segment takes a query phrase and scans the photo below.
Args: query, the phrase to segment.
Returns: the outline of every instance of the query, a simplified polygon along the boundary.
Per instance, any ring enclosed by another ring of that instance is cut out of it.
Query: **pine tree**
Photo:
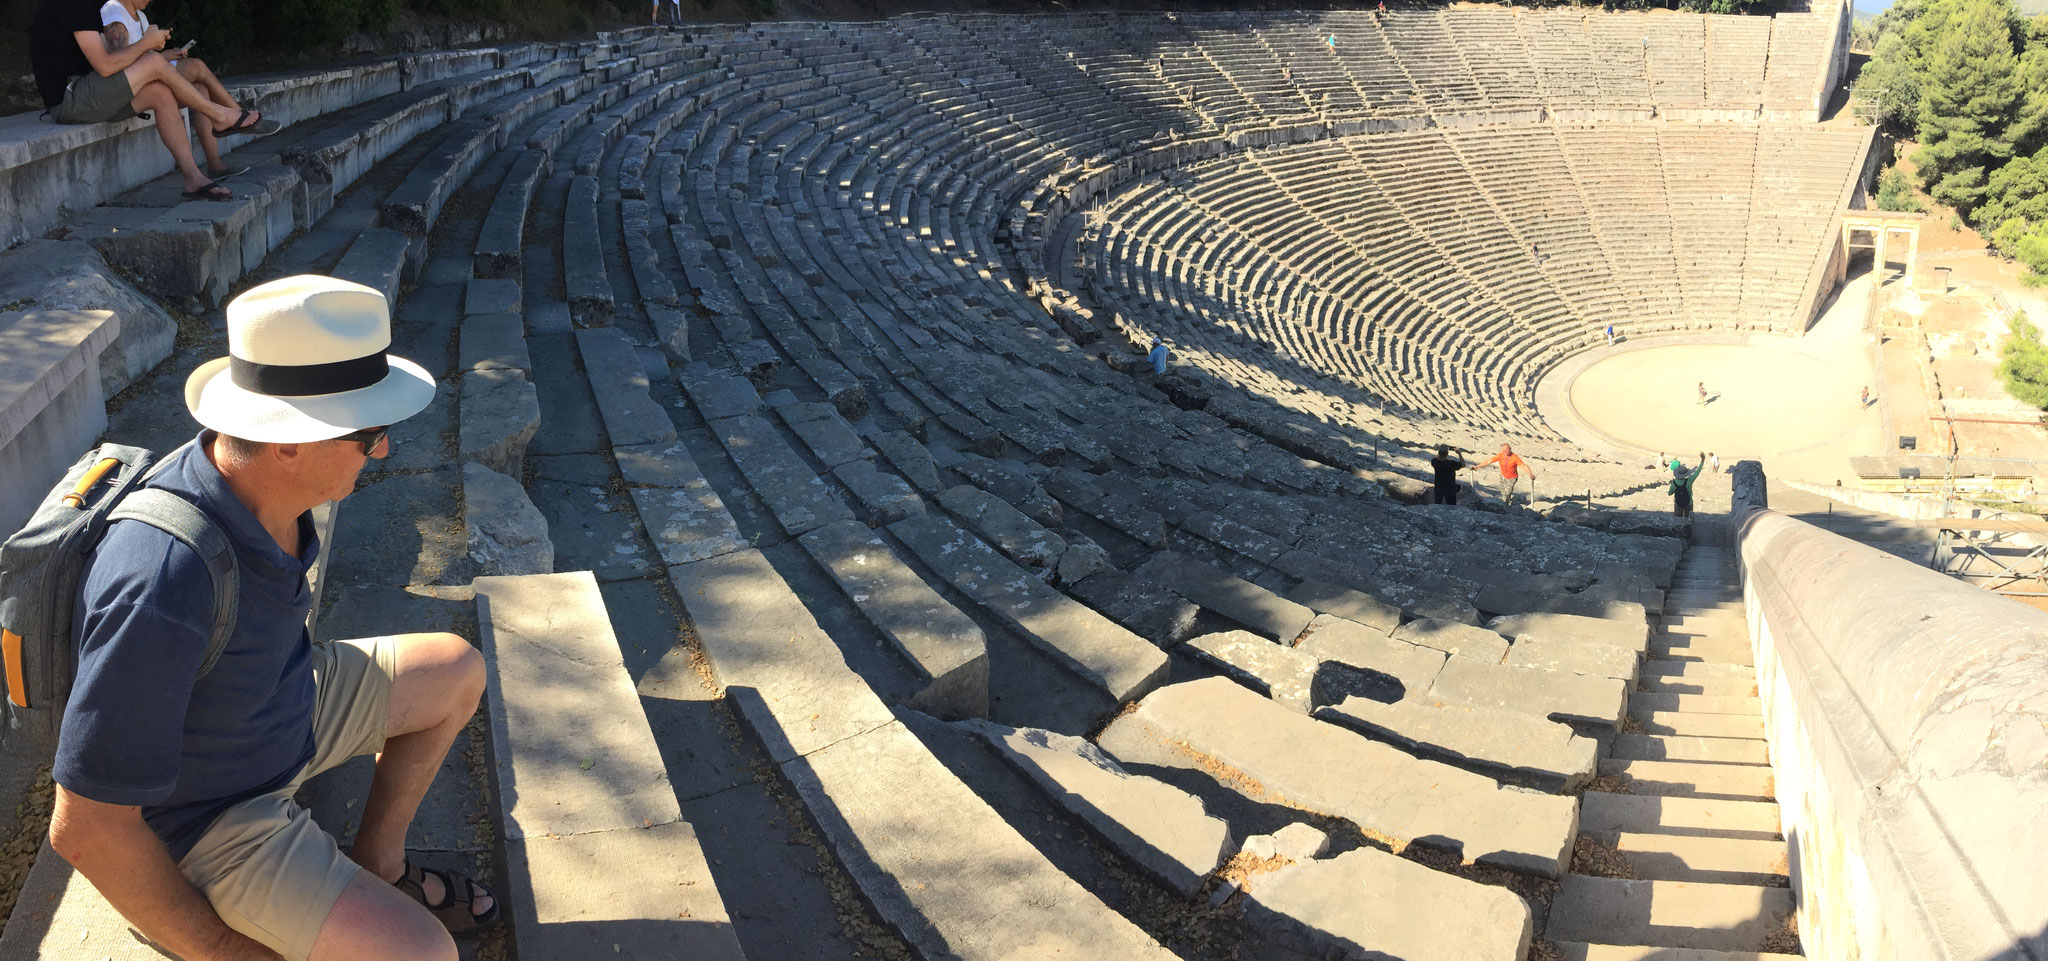
[[[2008,131],[2021,102],[2021,79],[2013,38],[2016,16],[2011,0],[1937,0],[1908,33],[1927,28],[1935,39],[1927,49],[1920,77],[1919,128],[1922,146],[1914,158],[1927,189],[1939,200],[1968,212],[1984,200],[1990,171],[2013,155]]]

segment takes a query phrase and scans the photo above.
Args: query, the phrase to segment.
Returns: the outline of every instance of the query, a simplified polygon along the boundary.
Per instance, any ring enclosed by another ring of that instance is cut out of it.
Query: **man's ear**
[[[289,463],[297,460],[305,453],[310,445],[297,443],[281,443],[268,445],[267,450],[269,454],[284,462]]]

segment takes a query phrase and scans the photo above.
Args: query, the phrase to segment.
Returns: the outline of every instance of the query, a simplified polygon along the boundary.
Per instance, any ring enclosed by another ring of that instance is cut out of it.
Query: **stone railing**
[[[1793,850],[1791,874],[1800,902],[1799,928],[1808,957],[1868,961],[2041,961],[2048,958],[2048,884],[2041,881],[2041,865],[2048,862],[2048,831],[2040,830],[2048,794],[2048,615],[1761,507],[1762,471],[1747,461],[1736,471],[1737,526],[1747,615],[1785,835]]]

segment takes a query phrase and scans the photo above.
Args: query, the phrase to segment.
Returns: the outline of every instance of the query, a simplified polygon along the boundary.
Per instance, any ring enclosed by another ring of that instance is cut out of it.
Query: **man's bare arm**
[[[105,48],[110,53],[119,51],[128,45],[130,41],[126,24],[117,22],[105,26],[102,32]]]
[[[169,32],[158,28],[151,28],[140,38],[117,50],[110,51],[103,35],[97,31],[74,31],[73,36],[93,68],[100,76],[107,77],[126,69],[143,56],[167,45]]]
[[[200,961],[277,961],[277,954],[227,926],[197,889],[183,877],[159,838],[148,828],[138,807],[106,804],[76,795],[58,785],[50,833],[51,847],[92,884],[102,896],[144,935],[180,957]]]

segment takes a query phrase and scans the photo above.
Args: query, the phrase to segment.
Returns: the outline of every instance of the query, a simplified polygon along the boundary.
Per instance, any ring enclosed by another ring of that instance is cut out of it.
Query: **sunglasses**
[[[367,455],[373,452],[391,429],[391,425],[380,426],[361,429],[341,436],[335,439],[342,441],[351,441],[360,442],[363,446],[363,451]]]

